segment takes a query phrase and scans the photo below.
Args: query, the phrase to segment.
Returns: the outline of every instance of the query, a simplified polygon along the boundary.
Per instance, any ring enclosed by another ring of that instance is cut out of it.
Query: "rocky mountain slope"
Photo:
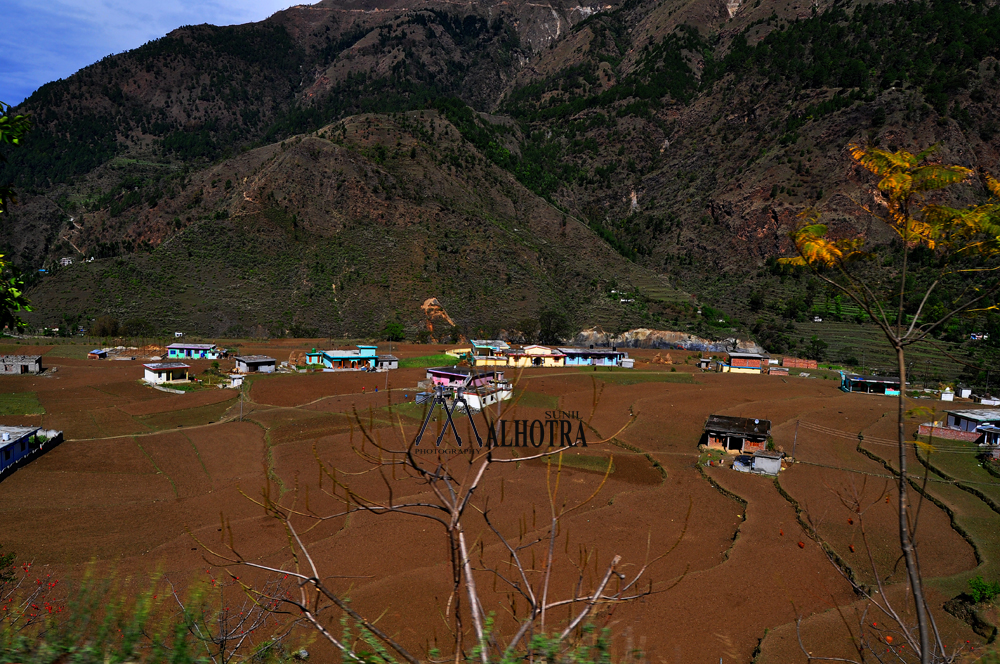
[[[499,266],[489,262],[491,236],[475,235],[503,210],[548,210],[574,229],[578,220],[609,248],[602,279],[613,273],[638,297],[624,297],[598,321],[589,305],[567,308],[576,325],[622,323],[636,300],[661,324],[698,324],[700,333],[740,326],[787,349],[801,342],[793,326],[828,298],[801,276],[789,280],[766,261],[789,250],[787,232],[803,208],[820,207],[836,233],[865,234],[875,245],[891,240],[857,211],[865,180],[847,160],[846,144],[867,141],[896,149],[940,144],[939,158],[998,173],[1000,139],[993,110],[999,101],[1000,12],[995,4],[937,0],[919,4],[780,0],[640,0],[585,6],[566,3],[324,2],[288,9],[259,24],[228,28],[190,27],[42,88],[22,106],[40,121],[31,144],[14,155],[3,176],[16,177],[29,194],[0,231],[21,264],[32,268],[61,255],[142,258],[205,228],[235,223],[255,198],[250,172],[267,170],[273,199],[254,214],[280,209],[293,245],[299,232],[329,239],[351,231],[350,220],[373,219],[372,197],[387,196],[384,185],[332,158],[328,165],[303,168],[302,145],[353,144],[369,172],[389,168],[400,203],[386,206],[378,223],[413,228],[410,207],[426,205],[425,181],[387,165],[410,140],[437,175],[439,204],[476,221],[449,227],[490,268],[461,272],[421,295],[469,302],[468,324],[507,325],[554,305],[564,274],[550,264],[525,303],[486,320],[472,303],[495,284]],[[396,305],[345,315],[354,330],[378,328]],[[415,265],[440,261],[430,246],[441,242],[425,221],[418,231],[435,239],[412,245]],[[539,246],[558,245],[562,227],[540,221],[550,213],[532,212]],[[366,123],[397,123],[398,140],[367,145]],[[678,303],[686,299],[676,288],[694,293],[721,314],[708,321]],[[358,182],[350,195],[314,197],[331,179]],[[418,274],[412,268],[390,288],[417,297]],[[209,303],[208,292],[176,305],[185,310]],[[983,197],[975,181],[959,194],[965,201]],[[480,177],[493,184],[483,199]],[[579,299],[574,286],[561,301]],[[450,177],[476,184],[445,185]]]

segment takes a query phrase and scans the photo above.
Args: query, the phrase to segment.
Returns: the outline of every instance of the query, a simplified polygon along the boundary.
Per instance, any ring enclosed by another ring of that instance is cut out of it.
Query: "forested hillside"
[[[13,152],[3,176],[16,181],[28,194],[1,229],[3,240],[24,269],[36,269],[63,255],[134,260],[207,224],[225,221],[235,208],[211,202],[216,189],[238,202],[250,184],[239,155],[356,125],[358,114],[426,112],[430,123],[414,138],[414,160],[469,182],[505,172],[538,198],[532,209],[552,209],[618,255],[605,266],[648,302],[681,303],[685,290],[720,315],[707,321],[693,306],[650,310],[649,324],[695,325],[702,331],[753,333],[775,349],[804,351],[811,341],[795,327],[818,312],[850,320],[807,276],[781,273],[767,261],[792,250],[786,235],[803,208],[818,207],[836,234],[861,233],[876,247],[892,241],[857,208],[865,183],[844,152],[850,142],[869,142],[893,149],[939,145],[937,158],[998,174],[1000,131],[994,111],[1000,101],[1000,8],[994,3],[935,0],[916,3],[796,2],[792,0],[756,0],[752,3],[632,0],[614,5],[540,7],[527,3],[388,3],[366,6],[326,1],[295,7],[258,24],[225,28],[191,26],[39,89],[19,110],[33,114],[38,125],[24,148]],[[464,269],[424,294],[463,302],[468,324],[511,325],[515,312],[481,321],[473,294],[490,289],[494,273]],[[348,199],[321,208],[307,198],[283,201],[281,210],[295,220],[337,217]],[[576,326],[638,320],[621,301],[599,319],[585,305],[566,309]],[[367,145],[368,164],[399,157],[404,142]],[[953,341],[993,321],[963,319],[944,332]],[[530,316],[557,302],[537,288],[521,313]],[[352,330],[378,330],[388,312],[352,318]],[[450,230],[479,251],[490,244],[459,224]],[[958,193],[963,202],[984,199],[985,191],[973,181]],[[412,327],[419,318],[412,302],[397,314]],[[476,226],[490,223],[488,207],[472,206]],[[462,135],[459,143],[441,143],[443,126]],[[410,273],[403,281],[418,299],[420,277]],[[555,241],[546,230],[532,240],[542,247]],[[294,169],[281,174],[289,184],[300,177]],[[423,196],[417,185],[403,197]],[[78,306],[78,317],[98,313]]]

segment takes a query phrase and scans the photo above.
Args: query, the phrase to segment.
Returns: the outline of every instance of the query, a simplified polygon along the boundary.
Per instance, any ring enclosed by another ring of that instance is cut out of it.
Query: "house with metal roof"
[[[57,444],[62,441],[62,431],[44,430],[36,426],[0,425],[0,478],[4,477],[19,464],[27,461],[33,456],[42,452],[48,447]]]
[[[505,341],[493,339],[495,340],[471,340],[472,351],[474,356],[496,356],[503,355],[509,351],[511,346]]]
[[[478,370],[470,367],[448,366],[429,368],[426,372],[426,378],[431,381],[435,387],[440,386],[453,389],[473,389],[485,387],[493,381],[502,381],[504,376],[503,371],[489,370]]]
[[[189,365],[181,363],[153,363],[151,364],[144,364],[144,380],[148,383],[156,385],[179,381],[188,380],[188,372],[191,368]]]
[[[276,360],[270,357],[261,355],[251,355],[247,356],[237,356],[235,359],[235,369],[237,373],[245,374],[252,373],[274,373],[276,368]]]
[[[18,355],[0,355],[0,374],[37,374],[43,371],[41,355],[34,356]]]
[[[399,361],[396,356],[389,354],[377,355],[375,370],[378,371],[384,371],[399,369]]]
[[[322,364],[328,369],[354,371],[370,370],[375,368],[377,361],[377,346],[371,345],[359,345],[352,349],[323,350]]]
[[[766,451],[768,439],[770,435],[771,424],[770,420],[726,416],[713,414],[709,416],[704,427],[704,440],[709,448],[720,449],[732,454],[748,454],[760,451]]]
[[[565,356],[564,362],[565,366],[619,366],[624,358],[628,357],[627,352],[619,351],[615,348],[607,349],[561,347],[556,349]]]
[[[107,359],[108,355],[108,351],[104,349],[94,349],[88,352],[88,359],[92,359],[96,360]]]
[[[939,439],[962,440],[969,442],[980,442],[991,440],[994,436],[993,432],[1000,423],[1000,409],[980,409],[948,410],[944,421],[929,422],[919,425],[918,434],[929,439]]]
[[[888,396],[899,396],[900,392],[900,381],[898,377],[876,376],[868,376],[852,374],[848,374],[841,372],[842,383],[840,389],[845,392],[860,392],[868,394],[882,394]]]
[[[746,373],[757,374],[764,373],[769,365],[769,356],[755,353],[729,352],[725,362],[719,362],[718,366],[719,372],[738,373]]]
[[[175,343],[167,346],[167,359],[219,359],[222,355],[216,344],[201,344]]]
[[[559,367],[565,364],[566,355],[559,350],[539,345],[528,345],[518,349],[509,351],[507,355],[508,366],[515,367]]]

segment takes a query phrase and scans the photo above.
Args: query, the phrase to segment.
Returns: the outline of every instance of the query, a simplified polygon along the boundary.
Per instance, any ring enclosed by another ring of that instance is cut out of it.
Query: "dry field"
[[[556,587],[572,584],[578,564],[591,576],[617,554],[633,568],[679,544],[650,570],[654,593],[635,603],[603,608],[595,622],[612,627],[618,648],[640,647],[652,662],[802,662],[793,624],[801,616],[804,641],[811,652],[844,655],[848,646],[840,614],[853,616],[855,596],[812,535],[817,532],[861,580],[871,580],[858,523],[843,504],[853,496],[871,505],[863,521],[879,571],[897,583],[894,515],[891,446],[894,400],[839,392],[835,379],[704,374],[687,362],[672,367],[648,362],[654,352],[638,350],[635,370],[532,369],[507,373],[517,384],[518,401],[506,405],[503,420],[544,420],[550,410],[575,411],[587,424],[588,447],[567,451],[559,478],[558,501],[584,505],[566,517],[560,532]],[[356,451],[363,443],[362,427],[388,447],[403,447],[418,430],[422,411],[412,404],[423,369],[403,369],[386,374],[314,373],[253,378],[241,405],[234,390],[208,389],[177,396],[142,386],[139,362],[97,362],[46,355],[46,365],[58,369],[36,377],[0,377],[0,393],[33,392],[45,414],[0,416],[2,423],[28,422],[63,430],[67,441],[0,482],[3,546],[67,578],[79,577],[93,561],[115,567],[122,576],[147,574],[157,569],[181,585],[211,569],[207,548],[219,547],[224,521],[231,525],[235,545],[245,557],[279,566],[290,562],[281,526],[251,501],[266,487],[288,500],[310,488],[313,510],[337,509],[320,491],[320,465],[336,469],[357,493],[382,498],[390,485],[396,498],[420,496],[426,487],[404,478],[375,474]],[[440,528],[417,518],[359,515],[323,522],[305,535],[311,551],[336,586],[360,609],[419,652],[448,638],[441,615],[449,592],[448,554]],[[919,537],[923,569],[937,606],[959,593],[970,575],[1000,576],[1000,517],[986,502],[950,482],[929,483],[934,502],[923,503]],[[775,444],[798,458],[776,481],[716,467],[699,468],[697,444],[709,413],[772,419]],[[512,537],[543,532],[555,470],[549,463],[505,464],[488,476],[477,495],[500,531]],[[470,534],[485,561],[502,559],[504,555],[479,519]],[[248,346],[242,350],[285,359],[290,351],[324,344],[302,341]],[[965,624],[938,610],[938,622],[950,639],[981,641]],[[502,631],[506,626],[503,595],[485,571],[480,578]],[[400,358],[439,353],[439,346],[400,346],[393,349]],[[609,463],[613,469],[597,496],[584,503],[600,485]],[[676,362],[687,361],[685,352],[671,352]],[[192,363],[199,372],[209,368],[208,361]],[[467,463],[468,455],[447,463]]]

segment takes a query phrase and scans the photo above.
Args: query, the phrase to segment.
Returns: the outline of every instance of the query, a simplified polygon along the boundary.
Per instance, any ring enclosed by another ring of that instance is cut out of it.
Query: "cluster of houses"
[[[700,359],[699,364],[703,370],[713,370],[713,361],[715,371],[726,373],[740,373],[782,375],[788,375],[790,368],[807,369],[818,369],[818,361],[790,357],[772,358],[768,355],[748,352],[733,351],[726,353],[725,359],[712,360],[713,358],[704,357]]]
[[[708,450],[717,450],[736,456],[731,465],[734,470],[756,474],[777,475],[781,467],[782,452],[773,451],[773,442],[771,438],[771,422],[767,420],[717,415],[709,415],[704,428],[702,443]]]
[[[450,350],[448,354],[467,361],[473,367],[505,367],[518,368],[539,367],[600,366],[633,368],[634,360],[628,357],[628,353],[615,348],[607,349],[560,347],[556,348],[533,344],[515,349],[502,340],[470,340],[469,347]]]

